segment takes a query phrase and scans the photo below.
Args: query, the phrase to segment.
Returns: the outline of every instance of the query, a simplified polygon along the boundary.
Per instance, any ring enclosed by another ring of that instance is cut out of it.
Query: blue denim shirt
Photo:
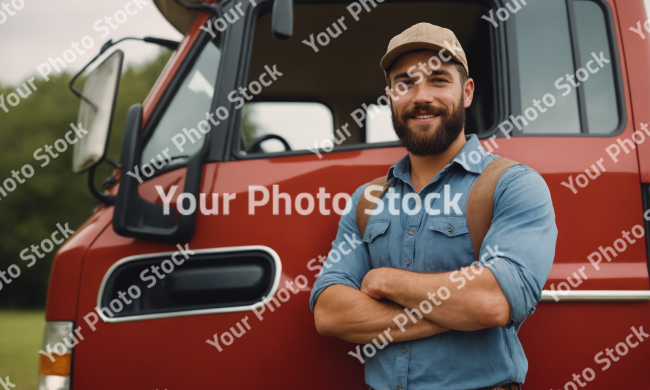
[[[522,322],[534,312],[553,262],[557,233],[554,212],[548,187],[542,177],[529,167],[522,164],[509,168],[500,179],[495,189],[493,222],[481,248],[481,265],[489,268],[496,278],[511,306],[510,325],[473,331],[449,331],[433,336],[408,342],[391,343],[376,352],[372,357],[364,356],[366,383],[376,390],[474,389],[510,383],[523,383],[528,369],[527,360],[517,335]],[[419,194],[419,199],[411,195],[407,205],[410,210],[420,209],[418,213],[402,211],[402,200],[406,194],[415,193],[410,176],[410,159],[408,155],[388,170],[388,179],[395,178],[395,192],[401,195],[394,203],[400,213],[391,213],[385,194],[383,212],[371,216],[360,246],[351,237],[360,235],[355,219],[356,205],[367,184],[356,190],[347,208],[349,212],[341,217],[338,232],[322,273],[315,282],[310,300],[312,310],[321,292],[330,285],[340,284],[359,289],[364,276],[373,268],[390,267],[419,272],[446,272],[459,270],[475,261],[465,215],[468,192],[485,167],[497,157],[484,151],[476,136],[472,135],[459,153]],[[347,356],[350,364],[361,364],[353,357]]]

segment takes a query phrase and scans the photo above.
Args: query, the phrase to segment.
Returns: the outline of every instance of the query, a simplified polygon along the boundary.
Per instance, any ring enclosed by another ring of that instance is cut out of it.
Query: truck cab
[[[426,22],[452,29],[464,48],[476,89],[473,102],[467,110],[466,134],[476,134],[487,151],[527,164],[543,176],[551,192],[559,232],[554,263],[540,303],[518,333],[530,364],[525,389],[569,388],[577,372],[596,388],[641,388],[650,350],[638,328],[650,329],[648,241],[650,190],[649,76],[650,58],[648,11],[642,0],[561,0],[373,1],[251,0],[192,3],[192,10],[172,0],[154,1],[159,10],[184,36],[145,101],[129,108],[115,183],[106,192],[96,194],[102,203],[57,253],[52,268],[48,291],[43,351],[39,358],[40,389],[187,388],[364,388],[363,364],[349,353],[357,346],[317,334],[309,304],[310,290],[331,250],[341,213],[355,189],[382,175],[405,154],[392,128],[385,92],[386,82],[379,62],[391,38],[416,23]],[[96,125],[80,153],[91,157],[84,170],[104,159],[107,127]],[[112,52],[102,68],[119,75],[120,51]],[[87,80],[84,94],[93,95]],[[101,89],[118,88],[114,81]]]

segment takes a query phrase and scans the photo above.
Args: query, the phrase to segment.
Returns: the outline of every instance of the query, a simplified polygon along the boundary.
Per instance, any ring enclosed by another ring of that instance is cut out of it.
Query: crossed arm
[[[381,268],[370,270],[363,279],[360,290],[342,285],[333,285],[325,289],[318,299],[314,308],[316,326],[320,335],[333,336],[354,343],[369,343],[388,328],[391,328],[390,334],[395,342],[407,341],[432,336],[451,329],[465,331],[470,331],[507,325],[510,318],[510,305],[492,272],[486,267],[481,267],[483,271],[477,274],[465,273],[468,277],[462,288],[450,278],[451,273],[420,273],[391,268]],[[394,318],[403,313],[405,308],[418,310],[425,317],[414,322],[409,321],[404,327],[404,333],[399,329]],[[443,286],[449,291],[448,298],[443,300],[437,293]],[[419,307],[423,301],[428,301],[430,305],[424,304],[424,311]],[[429,313],[423,312],[432,307]]]
[[[317,329],[322,335],[335,336],[351,342],[367,343],[390,327],[394,342],[406,341],[432,336],[449,330],[468,331],[505,326],[512,321],[519,323],[531,314],[541,297],[542,288],[550,272],[555,251],[557,229],[549,190],[542,177],[530,168],[517,165],[504,174],[504,185],[495,189],[495,211],[491,227],[484,241],[492,244],[496,253],[509,254],[489,267],[471,267],[458,271],[442,273],[418,273],[392,268],[371,268],[365,247],[359,246],[350,261],[340,261],[318,277],[312,292],[312,302]],[[354,206],[351,213],[341,219],[337,242],[343,242],[345,234],[358,234]],[[414,313],[415,323],[409,320],[402,333],[394,319],[406,310],[416,309],[425,317],[421,320]],[[356,205],[363,190],[361,186],[352,197],[351,204]],[[449,293],[448,299],[438,296],[439,292],[446,296],[445,288]],[[495,275],[505,284],[503,290]],[[458,283],[462,274],[466,283]],[[318,284],[330,286],[323,289]],[[426,299],[429,303],[420,305]]]

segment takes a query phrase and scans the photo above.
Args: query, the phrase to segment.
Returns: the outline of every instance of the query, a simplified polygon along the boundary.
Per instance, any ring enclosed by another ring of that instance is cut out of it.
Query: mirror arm
[[[74,87],[75,80],[101,55],[101,53],[96,56],[89,62],[76,74],[72,78],[69,83],[69,88],[74,94],[88,103],[94,110],[98,110],[97,106],[84,96],[83,93]]]
[[[159,45],[167,48],[173,51],[177,50],[181,42],[161,38],[151,37],[146,36],[142,40],[147,43],[151,43]]]
[[[89,104],[96,110],[97,108],[92,102],[83,95],[84,94],[73,86],[78,77],[80,77],[87,68],[92,64],[111,47],[116,44],[124,40],[133,39],[140,39],[138,38],[126,37],[114,43],[110,38],[102,47],[97,55],[92,59],[76,74],[72,78],[69,83],[69,89],[76,95],[80,98],[84,100]]]
[[[95,177],[95,171],[98,165],[98,164],[93,166],[89,169],[88,178],[88,186],[92,195],[94,196],[107,207],[115,204],[116,198],[115,196],[105,194],[100,192],[96,189],[94,181]]]
[[[117,162],[111,159],[110,157],[106,156],[104,158],[105,162],[106,161],[111,165],[116,168],[119,169],[121,169],[121,165]]]
[[[78,77],[80,77],[87,68],[92,64],[109,49],[113,46],[125,40],[137,40],[155,44],[165,47],[171,50],[176,50],[180,44],[180,42],[160,38],[150,37],[138,38],[134,37],[124,37],[114,42],[111,38],[102,46],[99,53],[91,60],[76,74],[72,78],[69,83],[69,88],[75,95],[84,100],[95,109],[98,109],[91,101],[84,96],[82,92],[75,88],[74,84]]]

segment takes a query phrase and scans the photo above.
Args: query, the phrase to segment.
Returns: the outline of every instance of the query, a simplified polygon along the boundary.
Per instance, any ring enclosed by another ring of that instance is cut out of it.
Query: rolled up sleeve
[[[535,171],[527,166],[518,165],[508,169],[501,178],[495,190],[493,222],[483,242],[480,258],[482,264],[490,268],[501,287],[511,307],[510,322],[509,326],[518,326],[530,315],[534,312],[536,304],[541,300],[542,289],[549,275],[554,258],[557,235],[557,230],[550,192],[543,178]]]
[[[312,312],[319,296],[327,287],[337,284],[349,286],[358,290],[364,277],[370,271],[370,262],[368,250],[360,238],[360,234],[356,222],[356,206],[367,184],[358,188],[352,196],[345,210],[349,212],[343,214],[340,219],[338,231],[335,239],[332,244],[332,249],[323,265],[322,273],[315,281],[310,298],[310,305]]]

